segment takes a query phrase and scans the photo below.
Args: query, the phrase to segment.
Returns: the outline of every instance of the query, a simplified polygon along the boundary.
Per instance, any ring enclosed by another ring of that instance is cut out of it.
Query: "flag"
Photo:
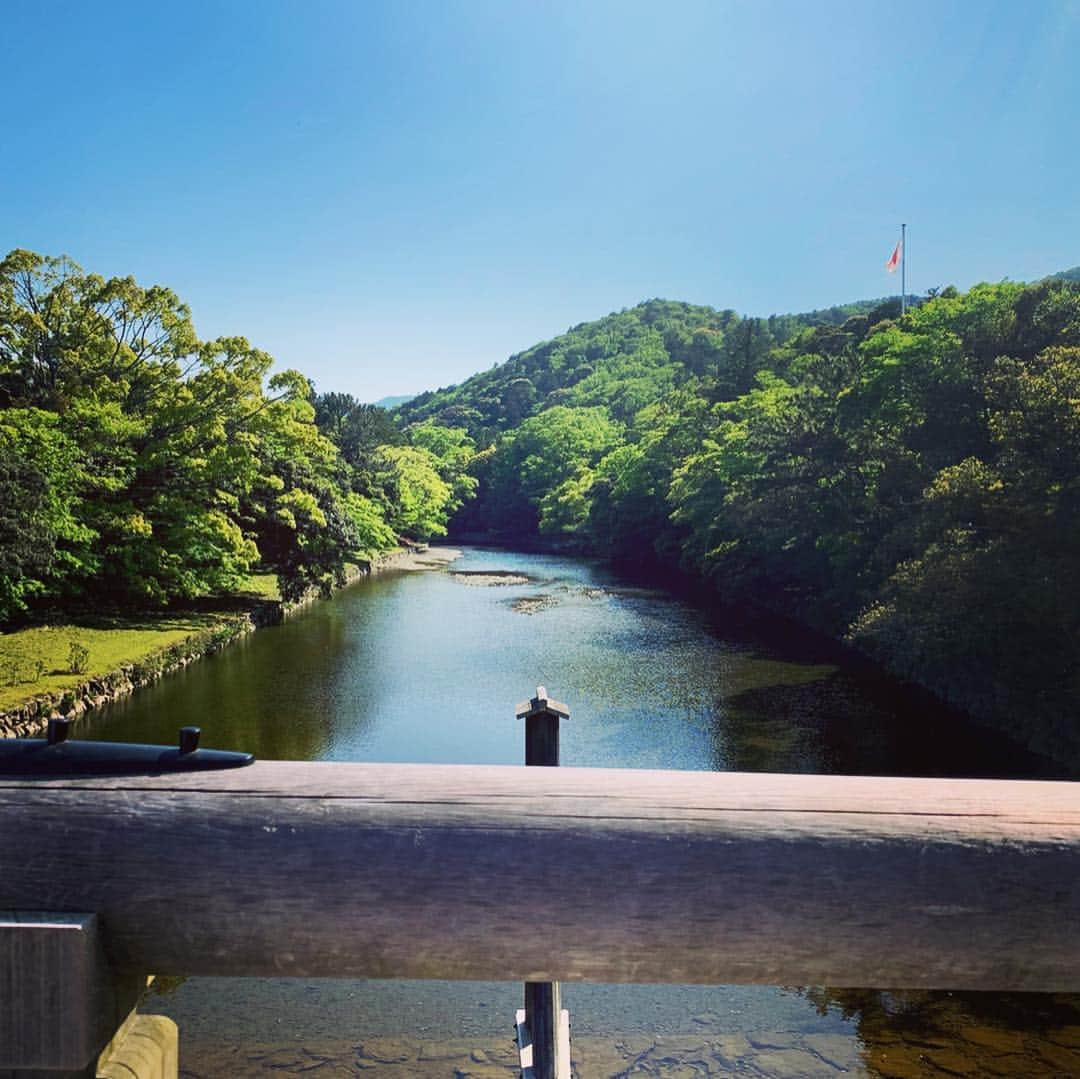
[[[885,265],[888,272],[893,273],[897,269],[902,256],[903,242],[901,239],[897,244],[892,254]]]

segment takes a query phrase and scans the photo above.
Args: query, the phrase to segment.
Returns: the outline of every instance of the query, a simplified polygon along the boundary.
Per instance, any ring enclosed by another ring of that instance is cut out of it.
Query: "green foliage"
[[[597,463],[621,441],[621,426],[610,419],[605,409],[600,406],[577,408],[557,404],[524,421],[511,436],[504,437],[485,464],[487,479],[483,502],[475,511],[487,515],[489,526],[513,536],[533,527],[550,534],[579,532],[588,520],[589,495]]]
[[[1080,521],[1080,289],[1058,282],[1026,287],[1008,284],[945,293],[912,312],[901,324],[885,323],[827,356],[788,349],[785,380],[761,379],[760,388],[721,407],[719,432],[677,468],[670,494],[674,519],[689,529],[683,553],[688,566],[709,575],[728,598],[756,602],[844,635],[898,673],[1007,728],[1036,705],[1044,748],[1076,753],[1080,739],[1064,717],[1080,688],[1080,568],[1074,541]],[[813,333],[798,344],[813,347]]]
[[[509,542],[541,532],[591,546],[621,561],[643,563],[677,548],[682,529],[671,524],[665,498],[674,467],[693,450],[709,402],[731,398],[751,389],[777,347],[814,322],[833,324],[872,304],[805,315],[742,320],[735,313],[656,299],[570,330],[454,387],[418,396],[397,411],[413,431],[428,423],[465,429],[479,447],[468,469],[478,482],[477,500],[457,513],[453,526],[463,531],[496,532]],[[663,405],[662,435],[651,430],[648,412]],[[605,429],[593,443],[595,417],[603,417]],[[601,467],[601,460],[614,450],[615,455]]]
[[[395,546],[397,538],[392,527],[386,520],[383,512],[373,500],[351,492],[345,499],[345,507],[354,531],[356,549],[367,557],[371,557],[381,552],[389,550]]]
[[[670,519],[666,498],[676,468],[695,451],[716,423],[705,400],[687,387],[641,409],[626,434],[627,441],[602,458],[596,469],[596,478],[590,492],[589,531],[595,549],[618,563],[631,566],[648,566],[659,558],[678,562],[684,531]]]
[[[35,408],[9,408],[0,412],[0,619],[24,610],[34,597],[45,594],[66,576],[95,572],[100,564],[92,546],[97,534],[82,520],[82,495],[92,489],[78,445],[62,431],[59,415]]]
[[[186,308],[169,289],[139,286],[132,278],[102,279],[68,261],[16,250],[0,261],[0,622],[42,604],[158,605],[241,588],[258,561],[278,574],[283,596],[341,581],[346,560],[393,545],[382,492],[371,489],[377,447],[402,438],[384,411],[333,394],[314,399],[309,381],[295,370],[270,375],[271,358],[240,336],[199,341]]]
[[[440,426],[429,421],[412,427],[408,431],[409,440],[413,446],[425,451],[433,457],[435,467],[440,477],[451,488],[451,498],[444,508],[448,517],[476,495],[478,480],[469,473],[469,467],[475,454],[475,444],[464,428]]]
[[[381,468],[379,477],[384,489],[390,494],[390,524],[396,532],[421,541],[446,533],[446,525],[453,502],[453,489],[439,474],[440,459],[428,450],[411,446],[388,446],[381,449]]]
[[[371,470],[379,446],[401,444],[404,440],[399,429],[385,409],[357,402],[351,395],[339,392],[313,395],[314,417],[319,430],[336,445],[344,461],[358,470]]]
[[[88,647],[77,641],[72,641],[69,647],[67,659],[68,671],[73,674],[84,674],[89,668],[90,651]]]
[[[576,327],[454,387],[419,395],[396,410],[405,424],[431,420],[443,426],[464,426],[480,447],[489,446],[501,432],[516,428],[522,421],[557,405],[605,408],[610,417],[626,424],[639,410],[674,389],[701,378],[740,385],[762,361],[767,350],[813,320],[803,316],[743,321],[733,312],[657,299]]]

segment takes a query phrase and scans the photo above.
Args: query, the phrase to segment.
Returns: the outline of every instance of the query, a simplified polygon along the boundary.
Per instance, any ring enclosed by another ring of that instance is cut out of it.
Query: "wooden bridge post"
[[[538,685],[535,698],[519,703],[516,712],[517,718],[525,718],[525,762],[527,766],[559,766],[559,733],[560,719],[569,719],[569,712],[566,706],[548,698],[546,688]]]
[[[133,1012],[146,980],[138,975],[115,973],[107,959],[101,938],[99,918],[94,914],[0,911],[0,1075],[7,1077],[93,1077],[114,1072],[102,1069],[108,1059],[123,1053],[127,1044],[140,1037],[158,1051],[152,1054],[142,1053],[144,1066],[138,1070],[129,1065],[120,1074],[146,1079],[165,1079],[176,1076],[176,1027],[169,1020],[147,1031]]]
[[[569,1013],[562,1009],[559,982],[529,982],[524,985],[524,1008],[518,1012],[516,1025],[523,1079],[570,1079]],[[561,719],[569,718],[569,712],[565,705],[548,698],[546,688],[538,685],[535,698],[517,705],[516,716],[525,720],[525,762],[527,766],[557,767],[559,763],[559,727]]]

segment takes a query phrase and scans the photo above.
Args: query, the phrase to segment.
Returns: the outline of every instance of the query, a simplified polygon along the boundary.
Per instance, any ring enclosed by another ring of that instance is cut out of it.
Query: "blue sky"
[[[809,309],[898,290],[883,268],[903,220],[909,224],[909,289],[1042,275],[1080,263],[1080,7],[1076,0],[1017,2],[641,2],[437,0],[184,3],[9,3],[3,7],[0,63],[7,87],[0,180],[0,246],[68,254],[89,270],[170,285],[191,306],[200,335],[239,333],[315,379],[318,389],[350,391],[365,400],[449,384],[576,324],[657,295],[761,314]]]

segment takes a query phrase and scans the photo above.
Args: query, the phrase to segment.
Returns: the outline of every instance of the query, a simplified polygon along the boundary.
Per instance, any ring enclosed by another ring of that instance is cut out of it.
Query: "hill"
[[[635,568],[678,565],[726,603],[781,613],[842,639],[905,679],[1059,757],[1080,760],[1080,729],[1072,718],[1080,688],[1080,430],[1080,288],[1069,271],[1032,285],[1010,283],[942,290],[900,315],[898,300],[856,304],[801,315],[743,318],[731,311],[655,299],[572,329],[456,386],[421,395],[396,412],[405,429],[455,428],[478,447],[469,467],[479,490],[450,523],[459,535],[482,532],[513,545],[542,538]]]
[[[576,407],[603,404],[617,420],[627,421],[642,407],[691,380],[716,379],[715,393],[731,397],[750,388],[760,358],[807,326],[841,324],[851,316],[873,313],[875,319],[899,313],[899,299],[859,302],[801,314],[744,319],[735,312],[656,298],[569,329],[566,333],[510,357],[507,361],[458,385],[419,394],[398,409],[398,417],[405,424],[426,421],[465,428],[482,444],[491,442],[498,434],[555,405]]]

